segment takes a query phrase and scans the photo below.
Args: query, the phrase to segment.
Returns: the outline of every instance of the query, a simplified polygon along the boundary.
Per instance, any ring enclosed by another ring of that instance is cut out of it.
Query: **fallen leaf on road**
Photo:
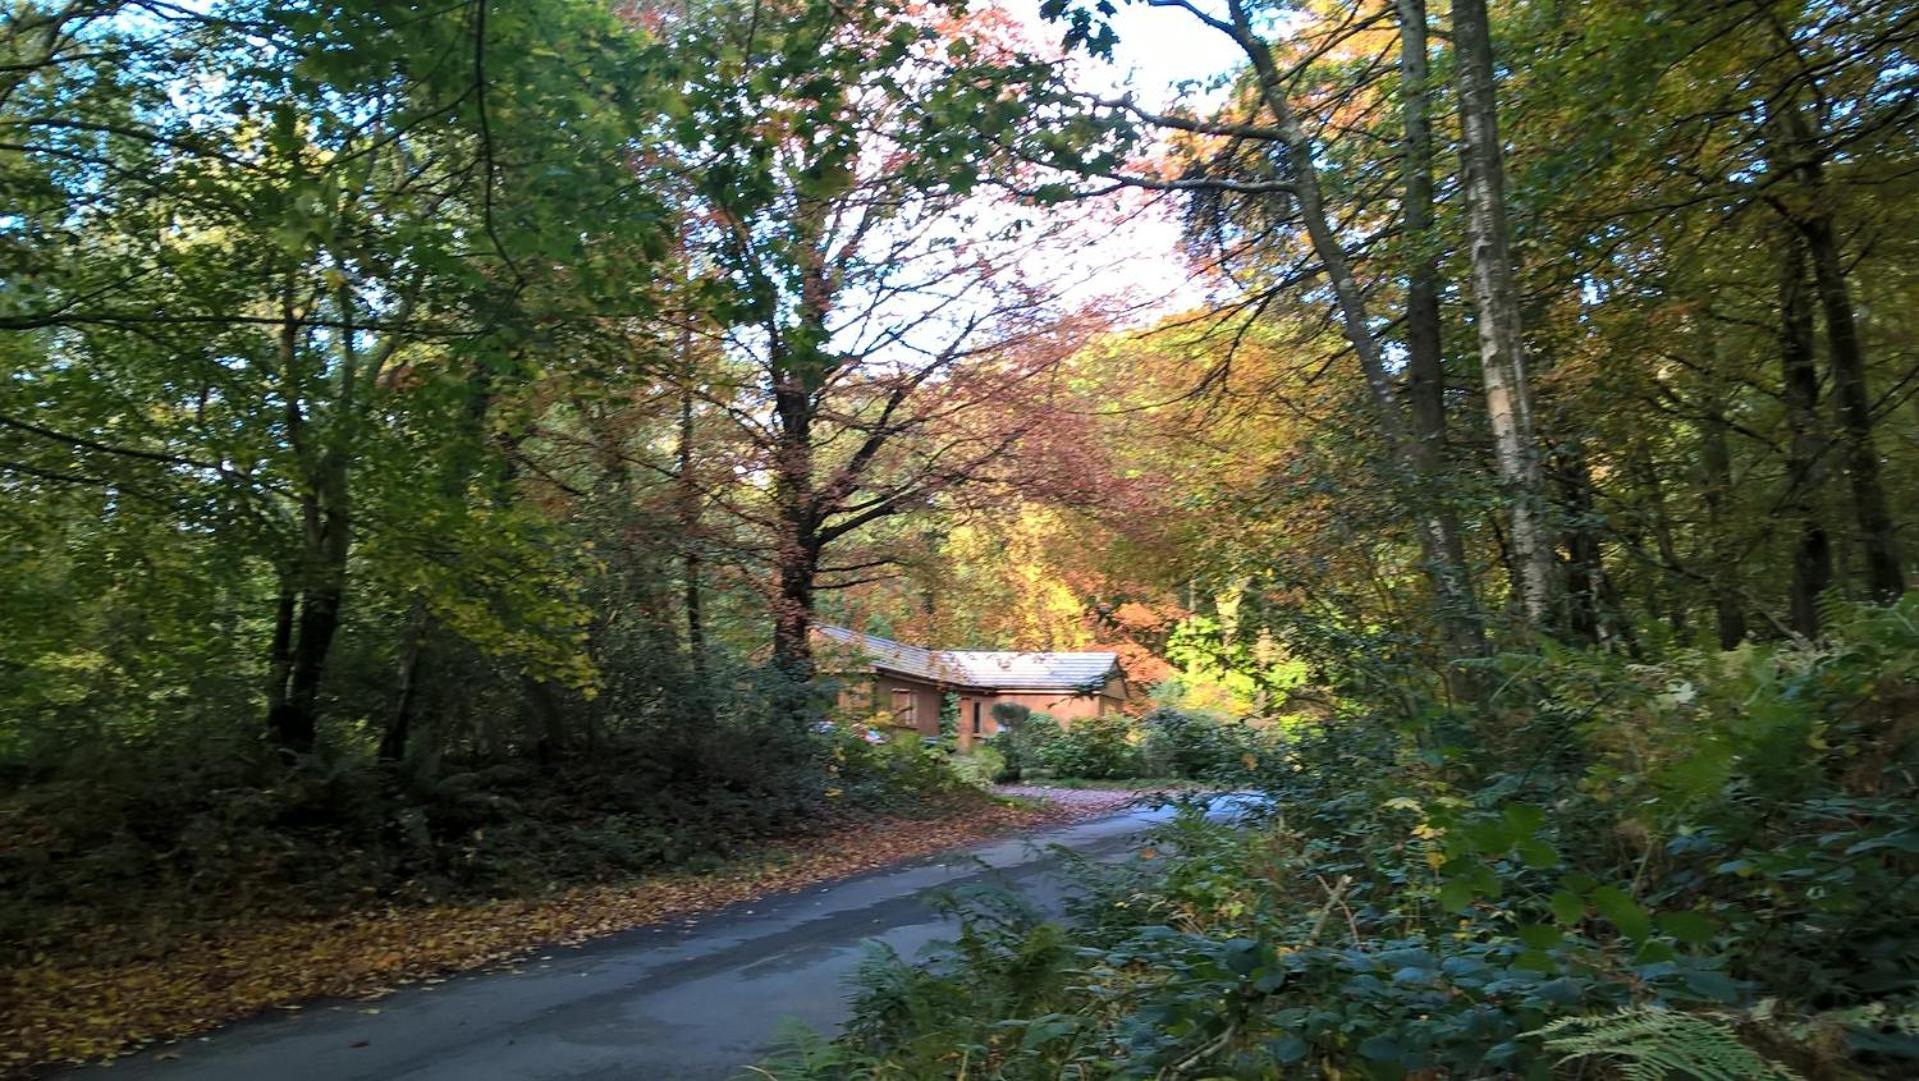
[[[147,1043],[195,1034],[271,1007],[298,1012],[301,1001],[325,997],[376,998],[408,985],[443,983],[445,974],[503,964],[538,950],[706,912],[736,903],[799,890],[1019,829],[1104,813],[1123,803],[1081,800],[1074,807],[977,804],[936,819],[885,819],[848,825],[764,850],[757,858],[715,873],[663,875],[625,883],[572,888],[547,897],[365,910],[338,917],[299,920],[238,916],[215,931],[180,936],[143,958],[100,963],[85,955],[46,956],[0,975],[0,1044],[7,1048],[0,1076],[38,1064],[98,1061],[130,1052]],[[145,927],[106,931],[145,934]]]

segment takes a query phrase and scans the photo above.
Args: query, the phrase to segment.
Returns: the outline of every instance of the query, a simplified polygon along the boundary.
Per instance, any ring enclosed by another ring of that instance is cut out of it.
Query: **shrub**
[[[834,726],[830,733],[832,764],[830,771],[833,787],[827,789],[830,797],[842,804],[894,811],[911,811],[926,809],[929,798],[956,791],[965,783],[945,751],[927,744],[916,732],[891,729],[883,742],[872,742],[863,726],[845,727]]]
[[[1045,714],[1036,714],[1026,705],[1010,702],[998,702],[991,707],[991,713],[999,729],[988,742],[1003,758],[1002,768],[995,780],[1002,783],[1016,783],[1022,779],[1026,768],[1035,765],[1032,754],[1035,743],[1044,738],[1043,729],[1056,729],[1056,723]]]
[[[1003,774],[1005,767],[1004,756],[987,742],[982,741],[967,753],[955,755],[951,760],[954,770],[964,782],[977,786],[984,786],[991,783]]]
[[[1233,781],[1244,777],[1248,770],[1246,759],[1250,753],[1257,762],[1258,734],[1249,725],[1227,723],[1212,715],[1163,707],[1152,710],[1141,721],[1141,755],[1148,775],[1212,781]]]
[[[1140,757],[1133,743],[1134,731],[1132,724],[1123,715],[1109,714],[1075,721],[1034,748],[1033,755],[1036,764],[1058,777],[1089,779],[1114,779],[1139,776]]]
[[[1132,861],[1077,861],[1081,885],[1063,928],[984,903],[963,917],[961,941],[918,970],[877,963],[861,974],[869,993],[838,1043],[812,1045],[783,1080],[946,1075],[957,1047],[980,1075],[1015,1081],[1076,1077],[1552,1077],[1566,1055],[1609,1059],[1626,1076],[1672,1079],[1783,1076],[1903,1079],[1918,1061],[1919,833],[1912,824],[1919,773],[1919,597],[1830,619],[1831,641],[1641,659],[1552,649],[1496,662],[1509,668],[1499,696],[1472,715],[1436,708],[1354,713],[1294,735],[1282,752],[1257,756],[1268,807],[1229,827],[1188,809]],[[1151,750],[1188,772],[1219,771],[1256,731],[1165,711],[1149,720]]]

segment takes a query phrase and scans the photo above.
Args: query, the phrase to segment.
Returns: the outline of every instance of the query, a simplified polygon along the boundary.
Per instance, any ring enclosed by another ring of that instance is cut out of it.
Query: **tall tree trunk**
[[[1747,636],[1746,616],[1727,550],[1728,517],[1727,506],[1732,487],[1727,428],[1722,415],[1723,404],[1715,398],[1707,407],[1701,449],[1704,474],[1703,494],[1707,510],[1707,532],[1717,568],[1712,586],[1718,641],[1721,649],[1729,650],[1738,646]]]
[[[1664,610],[1667,623],[1674,635],[1684,635],[1688,624],[1687,606],[1681,593],[1680,581],[1683,572],[1660,474],[1644,438],[1634,440],[1631,464],[1645,489],[1650,513],[1650,522],[1662,572],[1656,581],[1649,577],[1648,609],[1654,611]]]
[[[1568,629],[1572,636],[1596,647],[1602,639],[1601,587],[1603,579],[1602,555],[1590,467],[1584,449],[1576,439],[1558,447],[1555,462],[1562,503],[1567,515],[1563,543],[1567,555],[1565,597]]]
[[[1832,578],[1831,544],[1819,511],[1819,494],[1825,482],[1828,443],[1825,425],[1819,413],[1820,379],[1817,367],[1814,323],[1804,248],[1799,237],[1790,229],[1785,236],[1781,263],[1779,301],[1781,315],[1780,342],[1784,397],[1790,434],[1786,465],[1786,495],[1782,511],[1798,525],[1793,550],[1789,606],[1791,627],[1799,634],[1815,640],[1821,632],[1818,598],[1830,585]]]
[[[1434,143],[1431,122],[1427,14],[1424,0],[1397,0],[1401,39],[1402,113],[1404,129],[1402,203],[1408,250],[1406,330],[1408,393],[1413,433],[1410,451],[1423,497],[1431,501],[1428,526],[1422,530],[1426,557],[1440,610],[1439,617],[1451,653],[1456,657],[1478,656],[1485,652],[1483,625],[1470,579],[1459,519],[1441,487],[1430,482],[1445,475],[1447,467],[1439,260],[1434,237]],[[1477,697],[1466,670],[1457,669],[1455,693],[1462,697]]]
[[[815,407],[807,378],[811,358],[781,357],[773,366],[773,403],[778,425],[773,499],[780,530],[774,555],[774,665],[790,684],[797,685],[813,678],[810,632],[822,542],[815,484],[812,427]]]
[[[1519,582],[1521,608],[1535,628],[1548,626],[1554,601],[1552,551],[1542,519],[1541,479],[1516,280],[1511,251],[1511,227],[1506,203],[1503,158],[1498,128],[1490,26],[1485,0],[1454,0],[1453,23],[1459,105],[1463,135],[1461,151],[1468,216],[1468,240],[1484,383],[1499,472],[1511,495],[1511,540]]]
[[[1834,403],[1843,452],[1841,461],[1851,493],[1856,523],[1864,556],[1868,592],[1880,601],[1897,599],[1905,590],[1904,572],[1899,556],[1895,525],[1880,476],[1880,464],[1872,435],[1873,419],[1864,358],[1832,215],[1820,212],[1799,224],[1811,255],[1814,278],[1826,324]]]
[[[315,446],[302,402],[306,400],[306,376],[302,361],[295,284],[290,275],[283,287],[277,349],[287,440],[302,467],[305,489],[301,494],[301,549],[283,586],[280,611],[274,633],[275,675],[284,677],[268,695],[267,734],[283,752],[294,756],[310,753],[314,745],[318,720],[318,697],[331,647],[339,625],[346,590],[351,539],[348,500],[351,455],[330,440]],[[288,591],[298,592],[298,613],[289,626],[285,618],[289,613]],[[343,392],[341,409],[350,412],[352,398]],[[353,379],[350,365],[344,384]]]
[[[396,683],[393,701],[376,755],[382,761],[397,761],[404,757],[411,737],[412,721],[416,705],[419,670],[432,620],[424,598],[416,595],[411,606],[396,672]]]
[[[689,661],[695,680],[703,690],[706,682],[705,633],[703,618],[702,562],[698,537],[701,514],[701,498],[694,470],[695,421],[691,329],[682,329],[681,340],[683,365],[680,395],[676,478],[679,488],[679,521],[683,554],[683,603]]]
[[[1311,145],[1286,96],[1284,81],[1271,52],[1255,30],[1243,0],[1228,0],[1230,22],[1213,24],[1231,36],[1254,69],[1261,96],[1281,136],[1280,147],[1304,229],[1332,291],[1340,325],[1357,358],[1375,409],[1382,438],[1399,466],[1414,476],[1425,476],[1416,440],[1407,440],[1397,388],[1368,315],[1362,291],[1324,203]],[[1422,508],[1416,523],[1443,625],[1453,618],[1448,613],[1469,613],[1476,628],[1478,616],[1456,523]]]
[[[276,603],[274,627],[270,641],[268,660],[267,709],[269,733],[275,733],[271,719],[280,715],[285,708],[292,665],[292,644],[298,610],[298,594],[293,573],[282,571],[280,587]]]
[[[296,755],[311,752],[317,731],[318,697],[331,647],[339,626],[345,592],[350,541],[345,506],[347,479],[345,465],[330,454],[321,464],[321,474],[314,486],[316,491],[303,499],[303,542],[299,613],[288,654],[286,693],[271,707],[267,720],[268,733],[283,750]]]
[[[1434,241],[1434,155],[1430,108],[1430,80],[1425,0],[1397,0],[1400,19],[1403,126],[1404,130],[1402,201],[1404,225],[1408,240],[1407,300],[1405,318],[1410,400],[1415,436],[1435,460],[1443,452],[1445,432],[1444,385],[1438,255]]]
[[[555,683],[523,674],[520,681],[525,712],[531,717],[533,729],[538,732],[535,745],[536,757],[543,762],[550,762],[565,755],[573,744],[566,711],[560,699],[560,691]]]
[[[1803,210],[1775,203],[1803,239],[1826,329],[1840,466],[1850,491],[1856,529],[1864,557],[1867,592],[1878,600],[1890,601],[1905,592],[1904,570],[1899,555],[1895,524],[1880,476],[1880,462],[1874,445],[1872,408],[1863,346],[1859,335],[1830,196],[1816,148],[1821,133],[1800,103],[1790,98],[1780,104],[1773,118],[1786,136],[1781,151],[1797,156],[1791,165],[1804,186]]]
[[[803,537],[788,537],[776,554],[776,594],[774,600],[774,664],[790,681],[797,683],[809,680],[814,675],[810,637],[819,555],[817,546]]]

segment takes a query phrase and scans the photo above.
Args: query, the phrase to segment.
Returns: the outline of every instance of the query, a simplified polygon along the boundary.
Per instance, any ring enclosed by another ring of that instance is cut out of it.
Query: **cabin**
[[[958,695],[958,741],[962,748],[999,731],[990,711],[996,703],[1015,702],[1059,719],[1064,723],[1117,711],[1126,701],[1126,687],[1116,652],[1043,652],[940,650],[912,645],[837,626],[817,625],[813,632],[822,649],[822,668],[846,681],[840,704],[848,711],[889,714],[895,726],[938,737],[942,701],[947,694]]]

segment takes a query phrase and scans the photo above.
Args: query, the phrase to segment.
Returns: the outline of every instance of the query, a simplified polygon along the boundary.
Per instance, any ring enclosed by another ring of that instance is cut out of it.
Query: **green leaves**
[[[1623,890],[1613,886],[1601,886],[1592,891],[1590,901],[1599,914],[1613,923],[1620,933],[1632,939],[1643,939],[1650,934],[1652,927],[1651,916]]]
[[[1547,925],[1528,924],[1518,927],[1515,934],[1529,949],[1540,950],[1549,950],[1563,942],[1563,935],[1558,929]]]
[[[1656,922],[1662,932],[1687,945],[1704,946],[1710,943],[1718,930],[1718,923],[1707,915],[1694,911],[1678,911],[1658,914]]]
[[[1562,889],[1553,892],[1549,899],[1549,905],[1557,922],[1564,926],[1575,926],[1584,919],[1586,911],[1585,902],[1578,895]]]

